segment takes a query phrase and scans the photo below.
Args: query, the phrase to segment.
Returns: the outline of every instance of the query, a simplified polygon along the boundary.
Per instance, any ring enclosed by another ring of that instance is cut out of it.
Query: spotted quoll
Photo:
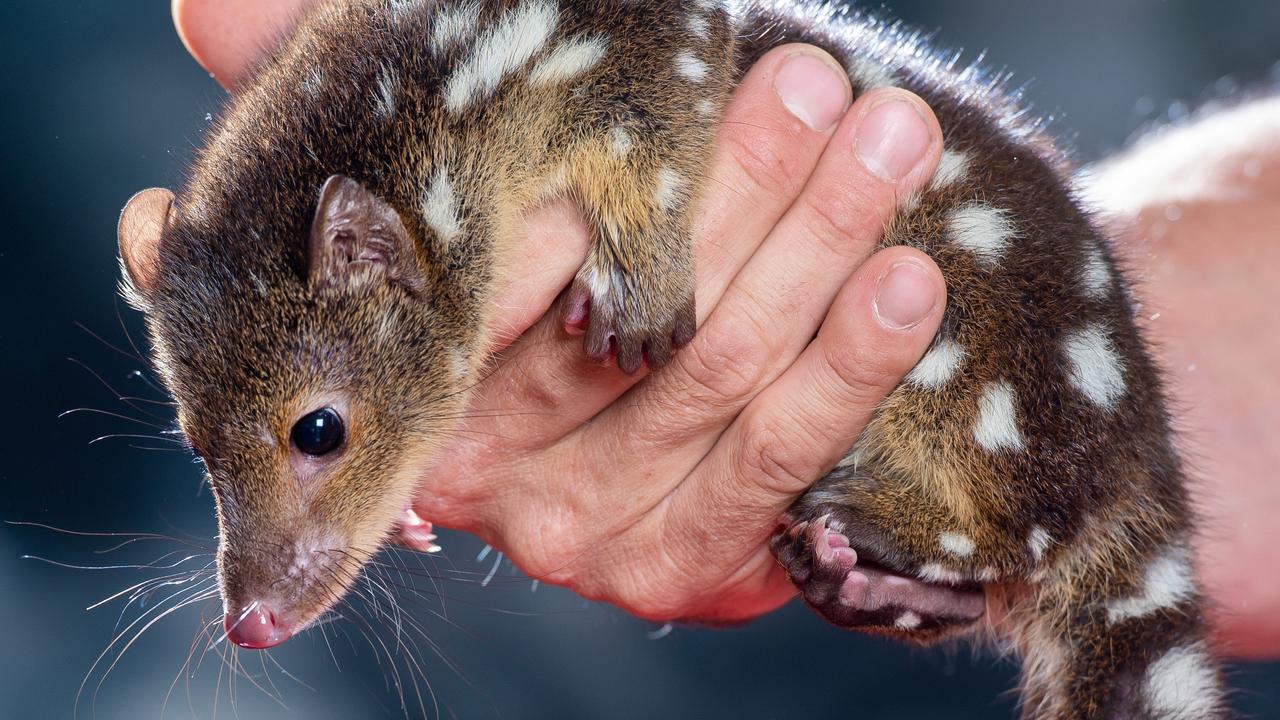
[[[259,69],[214,127],[182,192],[147,191],[126,207],[119,234],[130,298],[147,313],[157,369],[177,401],[180,426],[206,461],[221,528],[219,568],[229,634],[245,647],[268,647],[307,626],[349,588],[354,571],[396,527],[420,467],[454,417],[493,332],[487,316],[495,276],[521,256],[511,241],[521,213],[547,194],[568,194],[580,203],[594,230],[589,256],[563,299],[565,320],[585,327],[585,353],[630,371],[663,365],[695,333],[690,229],[722,105],[747,68],[769,48],[788,42],[816,43],[844,63],[857,94],[883,85],[907,88],[926,99],[940,119],[946,149],[930,184],[901,203],[880,244],[910,245],[931,255],[946,278],[950,298],[942,326],[926,355],[886,400],[847,457],[790,509],[771,546],[808,603],[835,625],[922,642],[982,632],[1022,657],[1025,718],[1220,718],[1227,712],[1190,565],[1191,515],[1158,377],[1132,319],[1133,309],[1104,237],[1070,191],[1068,162],[1042,127],[981,71],[940,57],[918,37],[872,15],[805,3],[648,0],[337,0],[319,6]]]

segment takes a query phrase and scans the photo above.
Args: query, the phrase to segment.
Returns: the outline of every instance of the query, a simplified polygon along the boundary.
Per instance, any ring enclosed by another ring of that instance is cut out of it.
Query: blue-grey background
[[[4,293],[0,346],[4,428],[0,461],[0,517],[80,530],[145,531],[212,538],[211,502],[184,454],[131,448],[161,441],[89,440],[110,433],[151,433],[147,426],[89,413],[56,420],[61,411],[84,406],[143,416],[119,403],[74,357],[124,394],[159,397],[132,373],[143,365],[110,349],[72,324],[77,322],[119,346],[129,347],[117,314],[138,338],[139,319],[116,299],[115,221],[122,203],[138,188],[175,183],[223,93],[182,50],[163,0],[0,1],[0,137],[4,142],[0,224],[0,286]],[[1012,713],[1013,668],[985,653],[910,650],[828,628],[796,605],[744,627],[718,630],[678,628],[655,640],[655,627],[549,587],[536,590],[504,564],[487,588],[473,582],[492,569],[493,554],[478,562],[479,543],[467,537],[445,535],[448,558],[427,564],[439,582],[419,579],[425,597],[400,593],[441,653],[416,640],[433,695],[427,713],[444,717],[729,717],[1008,718]],[[1280,3],[1270,0],[1207,3],[1199,0],[1080,0],[1055,3],[1008,0],[944,3],[905,0],[889,3],[891,11],[939,34],[945,45],[990,49],[989,62],[1017,69],[1039,109],[1061,116],[1083,158],[1094,159],[1122,146],[1135,130],[1237,87],[1266,88],[1280,80]],[[287,711],[242,678],[233,689],[213,654],[194,672],[181,671],[202,616],[213,620],[218,608],[212,601],[166,618],[144,634],[95,693],[102,669],[89,677],[79,716],[103,718],[214,717],[380,718],[402,716],[391,670],[381,666],[353,622],[293,641],[272,656],[311,690],[270,669]],[[70,570],[18,558],[27,553],[76,564],[125,564],[154,559],[178,545],[153,544],[97,555],[109,542],[26,527],[0,526],[0,718],[65,718],[71,716],[78,686],[113,634],[122,605],[85,612],[99,598],[162,572]],[[1237,708],[1248,717],[1280,717],[1280,664],[1236,664]],[[243,653],[248,672],[262,677],[261,654]],[[126,614],[125,623],[151,609],[165,593]],[[394,631],[380,632],[394,655]],[[410,716],[421,715],[410,689]]]

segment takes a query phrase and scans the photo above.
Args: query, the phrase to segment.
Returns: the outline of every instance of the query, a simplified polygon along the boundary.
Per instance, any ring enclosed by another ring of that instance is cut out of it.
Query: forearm
[[[1274,313],[1280,305],[1280,246],[1274,231],[1280,224],[1280,98],[1256,101],[1153,136],[1129,152],[1102,165],[1088,187],[1116,232],[1116,250],[1131,270],[1141,320],[1163,366],[1197,505],[1202,517],[1197,565],[1204,589],[1216,606],[1215,620],[1223,647],[1233,653],[1253,657],[1280,657],[1280,582],[1273,571],[1280,531],[1272,516],[1280,505],[1280,446],[1271,435],[1280,425],[1280,338]]]

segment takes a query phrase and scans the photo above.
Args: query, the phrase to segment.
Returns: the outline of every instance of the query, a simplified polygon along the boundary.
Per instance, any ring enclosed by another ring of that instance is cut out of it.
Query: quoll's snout
[[[264,649],[273,647],[292,637],[292,631],[270,605],[256,600],[240,611],[228,611],[224,618],[224,626],[229,640],[239,646],[248,649]]]
[[[223,624],[228,641],[247,649],[264,649],[277,646],[303,631],[343,596],[356,575],[363,553],[349,545],[345,533],[291,525],[270,535],[246,536],[239,525],[227,528],[220,545],[219,570],[224,612]]]

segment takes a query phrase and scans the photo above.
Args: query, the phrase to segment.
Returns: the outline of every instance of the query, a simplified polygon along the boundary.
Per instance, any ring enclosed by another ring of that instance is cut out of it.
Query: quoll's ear
[[[372,281],[398,282],[416,296],[424,288],[424,277],[411,239],[397,211],[358,182],[345,176],[335,175],[328,178],[322,187],[310,237],[308,264],[310,281],[313,287],[342,287]]]
[[[117,228],[120,257],[130,282],[135,290],[145,294],[153,290],[158,268],[161,238],[164,228],[172,221],[171,214],[174,196],[172,192],[163,188],[151,188],[137,193],[126,204],[119,219]]]

